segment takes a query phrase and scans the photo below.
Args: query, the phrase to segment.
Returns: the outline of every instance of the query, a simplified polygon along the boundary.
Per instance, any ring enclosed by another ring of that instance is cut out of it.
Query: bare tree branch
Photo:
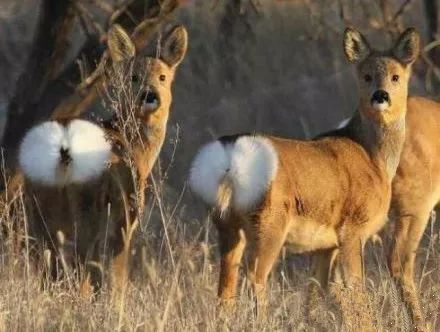
[[[411,5],[413,4],[413,0],[406,0],[400,7],[396,12],[394,15],[392,19],[393,22],[399,20],[399,19],[406,11],[410,9]]]
[[[80,19],[85,27],[87,33],[89,34],[91,29],[97,35],[100,40],[104,37],[105,33],[104,29],[101,26],[94,18],[86,7],[80,2],[76,2],[74,6]]]

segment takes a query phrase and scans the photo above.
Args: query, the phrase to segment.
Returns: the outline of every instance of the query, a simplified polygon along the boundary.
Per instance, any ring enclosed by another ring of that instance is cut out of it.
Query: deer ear
[[[162,50],[161,55],[161,59],[165,62],[172,67],[177,67],[183,59],[185,55],[187,50],[188,38],[188,34],[186,29],[182,26],[177,26],[171,31],[165,39]]]
[[[108,47],[111,59],[115,62],[119,62],[133,58],[136,52],[135,50],[135,46],[131,39],[125,30],[119,25],[115,23],[111,28],[108,33]]]
[[[416,60],[419,54],[420,48],[420,37],[418,33],[415,28],[408,28],[401,34],[392,50],[394,56],[401,62],[406,65],[411,64]]]
[[[350,62],[354,63],[358,63],[366,59],[370,53],[371,49],[367,41],[362,34],[358,31],[352,28],[347,28],[344,32],[343,42],[343,46],[345,55]]]

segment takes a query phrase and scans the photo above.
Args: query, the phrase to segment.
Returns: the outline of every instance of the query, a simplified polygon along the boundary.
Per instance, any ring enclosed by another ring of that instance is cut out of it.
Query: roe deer
[[[392,185],[391,215],[395,222],[394,244],[389,261],[390,270],[392,275],[399,283],[404,300],[408,306],[415,325],[421,330],[424,324],[424,318],[417,293],[417,288],[414,281],[414,267],[417,249],[429,219],[430,213],[440,201],[440,103],[421,97],[412,97],[408,99],[407,128],[407,137],[405,141],[398,169]]]
[[[393,246],[389,259],[389,265],[391,274],[399,284],[403,299],[407,303],[414,323],[419,329],[423,329],[424,319],[414,280],[414,267],[417,249],[422,236],[428,222],[430,213],[440,202],[440,103],[423,97],[413,96],[408,98],[407,105],[405,141],[397,171],[392,183],[392,195],[390,213],[391,217],[395,222],[395,229]],[[319,136],[338,135],[343,134],[350,119],[345,119],[336,130]]]
[[[31,229],[36,237],[54,251],[51,261],[56,262],[54,257],[63,252],[62,263],[71,258],[78,258],[75,262],[86,263],[87,274],[81,286],[83,291],[91,291],[93,286],[99,286],[101,282],[99,271],[92,268],[102,264],[110,266],[109,278],[113,289],[122,289],[127,280],[131,235],[142,216],[146,181],[163,144],[172,97],[171,88],[177,66],[183,60],[187,47],[187,33],[184,27],[175,27],[163,40],[163,46],[158,58],[139,55],[127,33],[120,26],[114,25],[108,34],[108,47],[112,66],[108,66],[108,84],[112,86],[115,75],[121,79],[108,95],[122,91],[125,96],[130,89],[132,100],[118,100],[113,120],[100,126],[86,120],[66,118],[45,122],[33,128],[25,135],[19,150],[19,164],[25,179],[24,187],[31,217]]]
[[[384,226],[391,198],[391,183],[396,171],[405,136],[405,116],[407,105],[408,82],[411,74],[411,65],[416,60],[419,50],[419,35],[413,28],[407,29],[390,50],[381,52],[371,49],[364,37],[356,30],[349,28],[344,32],[344,52],[349,61],[357,65],[357,74],[360,94],[359,107],[345,136],[341,137],[327,137],[311,141],[302,141],[263,135],[238,135],[223,137],[204,146],[198,153],[192,163],[189,180],[192,190],[206,203],[214,208],[214,218],[220,242],[221,264],[219,287],[219,298],[233,304],[239,273],[239,267],[246,245],[250,247],[248,272],[257,299],[264,303],[267,278],[284,244],[294,253],[319,252],[321,257],[318,274],[322,285],[327,284],[328,274],[334,251],[339,250],[338,261],[342,269],[345,286],[356,285],[362,282],[362,249],[366,240]]]

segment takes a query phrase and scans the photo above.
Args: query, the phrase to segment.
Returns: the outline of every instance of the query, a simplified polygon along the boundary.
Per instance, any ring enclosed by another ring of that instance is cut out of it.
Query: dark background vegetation
[[[432,50],[425,49],[415,68],[410,92],[436,97],[440,64],[436,42],[439,30],[439,0],[228,0],[174,0],[175,8],[160,24],[161,29],[171,24],[184,23],[189,31],[189,52],[178,73],[174,87],[174,101],[168,135],[161,157],[162,165],[168,166],[172,162],[167,181],[170,200],[177,199],[184,185],[191,159],[201,144],[220,135],[241,132],[262,132],[288,137],[310,137],[331,128],[350,115],[356,109],[357,93],[353,69],[344,58],[341,44],[342,32],[347,25],[355,26],[367,35],[373,45],[388,47],[393,37],[407,26],[415,26],[421,32],[424,44]],[[108,18],[127,3],[129,11],[114,19],[130,31],[144,18],[156,15],[161,1],[86,0],[66,1],[51,0],[1,0],[0,5],[0,115],[4,126],[3,145],[8,161],[13,164],[14,151],[25,130],[36,122],[46,119],[57,105],[70,94],[81,79],[78,62],[90,72],[105,48],[105,32],[112,21]]]
[[[352,113],[356,106],[357,94],[352,67],[343,58],[341,42],[342,32],[347,25],[355,26],[367,35],[373,45],[388,47],[393,36],[404,27],[415,26],[421,31],[425,45],[437,40],[438,10],[436,0],[391,1],[339,0],[293,0],[289,1],[251,0],[212,1],[208,0],[182,0],[166,22],[183,23],[188,28],[190,38],[189,51],[176,79],[169,138],[175,137],[176,126],[179,126],[179,140],[172,175],[172,184],[179,187],[191,158],[200,144],[219,135],[243,131],[256,131],[291,137],[309,137],[330,128]],[[83,58],[93,65],[104,48],[96,40],[96,31],[89,27],[86,31],[77,11],[71,9],[68,1],[29,0],[1,0],[0,5],[0,97],[2,119],[6,119],[8,112],[17,111],[15,103],[32,105],[20,114],[23,125],[43,119],[67,93],[51,82],[58,80],[71,86],[79,82],[75,60]],[[436,94],[435,88],[438,72],[435,48],[423,56],[416,67],[410,90],[417,94]],[[56,18],[72,15],[65,38],[64,55],[54,69],[50,81],[45,78],[44,65],[53,61],[51,33],[64,27]],[[91,0],[77,1],[97,23],[105,22],[107,13],[98,7]],[[156,1],[141,1],[136,15],[141,18]],[[20,132],[9,134],[7,129],[3,146],[20,139]],[[41,29],[41,15],[53,15],[49,25]],[[98,1],[113,7],[122,1],[108,1]],[[171,150],[166,145],[163,157],[169,156]],[[31,55],[40,61],[33,64]],[[134,22],[126,25],[129,30]],[[15,117],[9,114],[11,123]],[[31,81],[40,77],[40,82]]]

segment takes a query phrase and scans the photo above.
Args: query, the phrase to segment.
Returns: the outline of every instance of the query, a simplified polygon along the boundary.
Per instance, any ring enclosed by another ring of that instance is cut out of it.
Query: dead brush
[[[131,203],[129,208],[135,208],[138,218],[141,217],[144,209],[144,201],[143,194],[140,189],[136,184],[139,182],[134,153],[135,148],[139,146],[145,148],[145,142],[142,132],[142,125],[141,121],[137,115],[141,94],[149,92],[145,79],[145,73],[149,71],[150,67],[149,62],[136,73],[133,71],[133,62],[128,63],[117,63],[110,67],[106,74],[107,82],[103,97],[104,105],[110,112],[114,116],[105,125],[111,128],[109,132],[109,139],[114,142],[117,155],[130,171],[131,179],[130,179],[136,191],[127,197]],[[141,79],[140,84],[138,88],[134,88],[132,82],[135,76]],[[117,132],[116,136],[113,132]]]

